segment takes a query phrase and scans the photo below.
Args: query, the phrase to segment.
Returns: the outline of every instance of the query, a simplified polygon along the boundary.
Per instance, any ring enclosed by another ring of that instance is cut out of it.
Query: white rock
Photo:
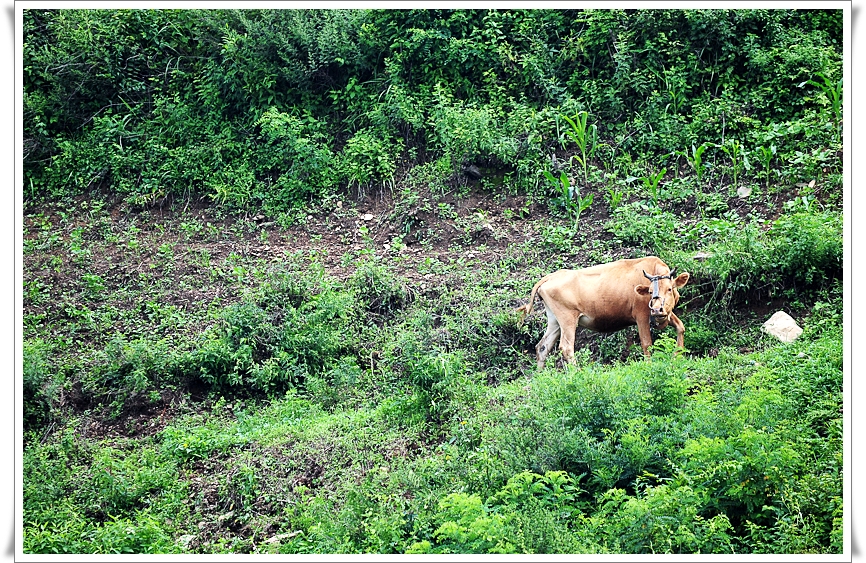
[[[365,221],[369,221],[373,219],[373,215],[369,213],[362,215],[362,219]]]
[[[789,315],[783,311],[778,311],[769,318],[762,326],[762,330],[767,333],[774,336],[783,342],[792,342],[802,334],[803,329],[799,327],[794,319]]]
[[[747,198],[752,192],[752,188],[745,186],[741,186],[741,187],[737,189],[737,193],[740,198]]]

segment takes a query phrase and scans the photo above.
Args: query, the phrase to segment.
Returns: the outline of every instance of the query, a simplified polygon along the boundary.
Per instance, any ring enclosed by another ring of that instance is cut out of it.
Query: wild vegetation
[[[23,552],[35,553],[841,553],[843,548],[842,439],[842,12],[824,10],[25,10],[24,15],[24,141]],[[525,302],[534,281],[548,272],[650,254],[691,275],[678,311],[686,326],[686,354],[675,355],[672,335],[656,333],[652,361],[643,360],[634,328],[607,336],[578,332],[577,365],[535,369],[534,345],[544,328],[539,314],[520,325],[514,309]],[[759,327],[778,308],[791,313],[805,330],[795,343],[780,343]]]

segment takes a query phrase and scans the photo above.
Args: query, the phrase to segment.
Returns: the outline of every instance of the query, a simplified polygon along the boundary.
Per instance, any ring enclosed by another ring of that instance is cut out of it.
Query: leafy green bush
[[[160,441],[162,454],[167,457],[176,459],[181,462],[193,459],[206,459],[214,452],[222,452],[233,446],[243,443],[243,440],[227,435],[215,424],[206,424],[186,429],[175,425],[167,427],[160,435]]]
[[[505,485],[484,502],[479,495],[453,492],[440,501],[435,519],[439,526],[428,538],[410,545],[406,553],[545,553],[586,552],[588,548],[578,538],[571,524],[581,521],[584,504],[577,500],[580,491],[572,477],[563,471],[549,471],[542,475],[525,470],[510,477]],[[567,546],[573,549],[562,549]]]
[[[414,544],[407,549],[407,553],[515,553],[515,547],[508,539],[507,517],[491,511],[483,502],[479,496],[462,493],[451,493],[440,501],[438,518],[441,523],[433,534],[436,542],[435,549],[429,540],[423,540]]]
[[[703,248],[710,256],[704,261],[688,266],[696,280],[708,279],[714,284],[713,297],[728,302],[757,294],[776,295],[792,287],[804,289],[826,287],[841,275],[842,247],[841,215],[837,212],[826,211],[814,213],[796,213],[782,216],[770,225],[770,230],[764,231],[757,223],[748,223],[738,230],[729,230],[726,237]],[[673,263],[685,263],[689,259],[683,254],[678,254]]]
[[[592,524],[603,537],[606,549],[618,553],[734,553],[731,524],[723,513],[707,518],[701,515],[704,500],[701,494],[686,486],[659,485],[655,487],[649,487],[639,496],[628,496],[623,489],[612,489],[600,497],[600,509],[592,518]]]
[[[369,259],[358,264],[349,284],[357,296],[365,305],[368,311],[382,318],[387,318],[405,307],[412,299],[406,280],[394,274],[391,268],[386,264],[376,259]]]
[[[680,223],[673,214],[655,207],[649,207],[637,201],[627,205],[621,205],[613,211],[611,220],[604,227],[624,243],[646,249],[649,253],[657,255],[674,246],[678,239],[677,232]]]
[[[721,335],[719,329],[720,322],[700,317],[689,317],[688,326],[684,336],[684,340],[685,348],[690,352],[699,356],[703,356],[714,347],[719,345]]]
[[[776,265],[780,276],[788,277],[796,283],[806,286],[821,285],[827,280],[841,277],[843,248],[842,231],[842,217],[840,213],[827,212],[813,213],[799,212],[783,215],[776,220],[768,233],[769,239],[774,246],[771,258]]]
[[[177,474],[172,465],[165,464],[157,452],[151,449],[143,449],[138,456],[129,456],[111,447],[103,447],[96,453],[87,471],[78,474],[73,480],[73,484],[78,492],[79,501],[87,512],[108,517],[115,517],[132,513],[136,510],[154,502],[163,491],[172,489],[177,481]]]
[[[42,339],[24,340],[23,353],[23,369],[22,373],[23,391],[23,419],[25,431],[43,426],[48,420],[51,415],[52,409],[56,406],[62,382],[61,376],[51,360],[52,347]]]
[[[143,401],[146,405],[150,400],[144,398],[152,391],[164,388],[172,380],[172,376],[179,353],[172,349],[170,341],[163,339],[155,340],[148,337],[131,340],[118,336],[109,341],[104,348],[95,354],[95,365],[88,374],[83,376],[83,390],[106,403],[116,417],[130,401]]]
[[[298,306],[287,303],[278,303],[272,294],[266,303],[244,302],[228,307],[222,315],[218,325],[203,336],[202,342],[185,359],[191,369],[197,369],[202,380],[214,387],[239,388],[267,393],[302,384],[307,373],[320,373],[353,348],[353,326],[357,312],[357,303],[352,295],[332,289],[326,289]]]
[[[592,364],[579,369],[568,369],[565,374],[538,374],[533,383],[534,392],[527,398],[525,412],[495,432],[496,439],[508,444],[512,464],[531,468],[535,471],[564,470],[572,474],[587,474],[586,488],[593,493],[615,486],[625,486],[645,472],[662,473],[668,470],[667,459],[679,444],[676,434],[671,431],[669,417],[680,410],[685,403],[687,382],[678,361],[664,361],[664,354],[657,354],[651,365],[637,364],[604,370]]]
[[[387,133],[371,129],[361,129],[346,141],[342,154],[342,164],[350,185],[354,184],[360,187],[364,187],[375,181],[387,182],[392,180],[397,167],[397,159],[402,151],[403,145],[402,139],[392,137]]]
[[[538,500],[559,512],[561,517],[567,518],[578,509],[580,505],[577,499],[581,491],[576,484],[576,480],[564,471],[549,471],[542,475],[524,471],[511,477],[503,488],[494,495],[488,502],[504,511],[518,509],[527,504],[533,499]]]
[[[320,198],[332,192],[343,178],[338,167],[338,160],[327,144],[328,137],[324,124],[308,113],[302,117],[279,111],[272,106],[260,116],[256,124],[260,129],[261,139],[254,149],[257,174],[271,184],[263,194],[265,204],[274,209],[302,205],[314,197]]]

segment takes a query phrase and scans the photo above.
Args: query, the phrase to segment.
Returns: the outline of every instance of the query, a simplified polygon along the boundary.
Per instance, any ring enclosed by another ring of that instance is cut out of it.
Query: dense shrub
[[[257,194],[268,208],[279,209],[301,205],[312,199],[320,198],[334,191],[342,178],[337,159],[328,144],[328,135],[324,124],[308,113],[302,118],[292,114],[278,111],[272,107],[263,113],[256,124],[260,130],[260,139],[253,148],[256,176],[264,181]]]
[[[350,287],[354,290],[357,297],[364,305],[369,312],[380,319],[388,319],[411,302],[413,296],[408,287],[407,280],[393,273],[392,268],[376,259],[372,258],[359,263],[349,283]]]
[[[732,539],[732,529],[727,517],[723,513],[705,519],[699,512],[702,501],[701,494],[686,486],[662,485],[648,488],[638,496],[627,495],[622,489],[612,489],[600,497],[600,509],[592,521],[602,535],[605,549],[615,553],[731,553],[735,551]]]
[[[51,347],[41,340],[34,340],[24,342],[23,355],[23,420],[25,430],[41,427],[47,422],[53,408],[57,403],[61,380],[60,375],[50,357]]]
[[[840,109],[833,105],[834,92],[814,85],[837,84],[841,71],[841,10],[55,10],[24,11],[24,104],[25,180],[28,199],[50,195],[70,195],[102,185],[144,203],[171,194],[208,193],[218,201],[243,207],[260,201],[275,213],[320,197],[343,186],[390,180],[403,150],[433,150],[436,157],[450,158],[456,174],[465,163],[481,162],[514,174],[513,183],[523,189],[537,189],[540,171],[561,140],[556,116],[588,110],[608,151],[640,155],[641,160],[657,161],[705,142],[722,144],[729,138],[741,139],[749,149],[776,144],[781,162],[837,145]],[[789,122],[785,129],[771,128],[769,123]]]
[[[335,288],[325,287],[317,295],[307,295],[302,303],[294,305],[288,300],[283,301],[275,294],[269,295],[264,303],[245,301],[225,309],[218,324],[204,335],[201,342],[185,359],[189,370],[196,370],[203,381],[214,387],[269,393],[302,384],[307,374],[320,374],[338,362],[344,355],[352,353],[355,345],[357,303],[353,295]]]
[[[394,138],[386,132],[369,129],[361,129],[348,139],[344,148],[342,165],[350,185],[354,184],[359,187],[366,186],[375,181],[383,182],[392,180],[397,168],[397,158],[401,152],[403,143],[402,139]]]
[[[645,249],[650,254],[656,255],[661,254],[663,250],[673,247],[678,240],[677,230],[679,223],[676,217],[671,213],[654,206],[649,206],[639,201],[628,205],[624,205],[616,208],[611,219],[604,227],[625,244]]]
[[[745,224],[740,229],[726,230],[727,236],[700,249],[710,255],[704,262],[693,262],[685,251],[671,252],[671,262],[687,264],[696,281],[709,280],[714,286],[712,296],[725,302],[753,298],[760,295],[769,296],[778,295],[793,288],[800,290],[828,288],[841,276],[843,247],[841,216],[838,212],[826,211],[809,213],[799,212],[782,215],[765,230],[756,222]]]
[[[771,259],[777,266],[779,276],[804,286],[825,285],[827,281],[841,277],[842,271],[843,240],[842,235],[842,216],[837,213],[813,213],[799,212],[781,216],[772,226],[768,234],[774,247]]]

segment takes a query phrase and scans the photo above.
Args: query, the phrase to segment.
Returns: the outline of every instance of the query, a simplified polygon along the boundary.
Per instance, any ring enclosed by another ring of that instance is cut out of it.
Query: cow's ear
[[[690,274],[687,272],[682,272],[674,281],[674,286],[678,288],[682,287],[687,284],[690,278]]]
[[[635,287],[635,292],[639,295],[649,295],[650,293],[650,287],[646,285],[639,285]]]

